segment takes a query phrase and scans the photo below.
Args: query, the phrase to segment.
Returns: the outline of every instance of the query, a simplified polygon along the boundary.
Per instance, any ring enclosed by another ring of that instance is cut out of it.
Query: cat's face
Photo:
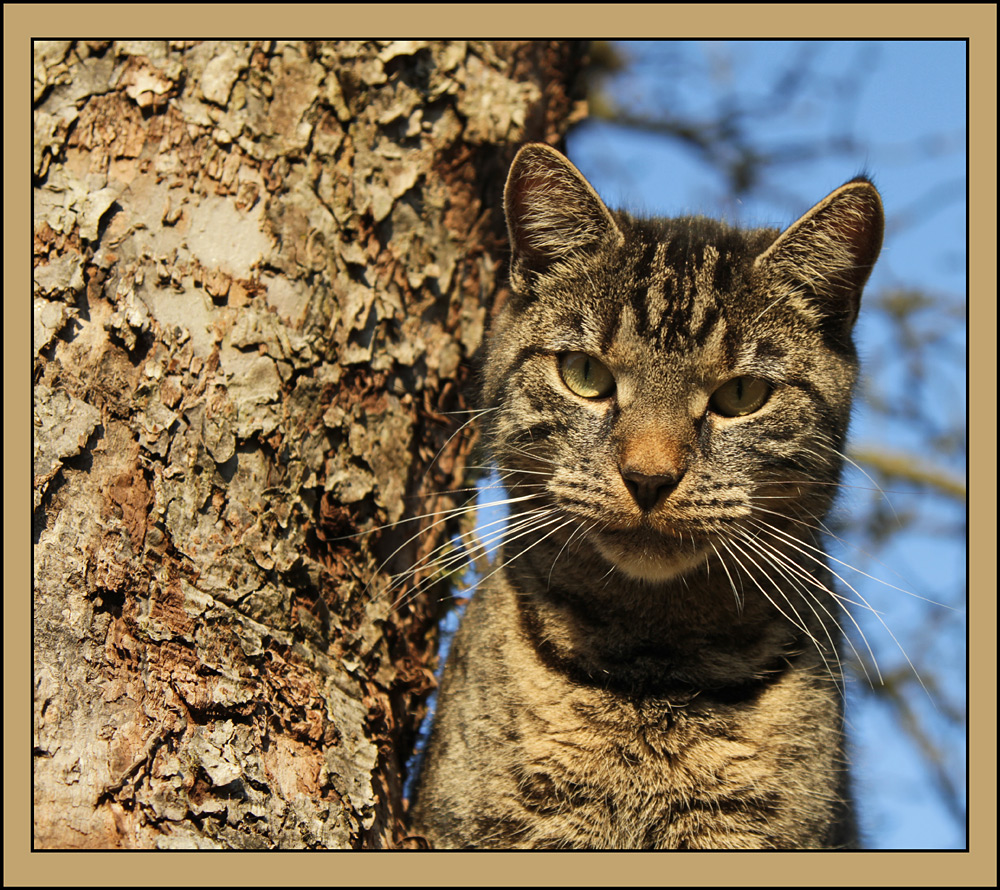
[[[484,387],[491,449],[512,496],[537,495],[531,506],[540,517],[534,533],[595,551],[627,576],[654,582],[670,579],[727,550],[743,552],[762,524],[777,529],[819,521],[828,509],[839,473],[856,365],[850,334],[864,277],[854,271],[859,259],[874,262],[873,229],[880,236],[881,217],[863,226],[875,190],[866,183],[859,187],[866,206],[816,221],[823,203],[777,239],[774,231],[740,232],[704,219],[641,223],[609,213],[580,175],[552,150],[540,149],[512,169],[506,200],[513,247],[512,296],[498,313],[490,338]],[[828,257],[851,251],[858,240],[869,254],[854,249],[847,273]]]

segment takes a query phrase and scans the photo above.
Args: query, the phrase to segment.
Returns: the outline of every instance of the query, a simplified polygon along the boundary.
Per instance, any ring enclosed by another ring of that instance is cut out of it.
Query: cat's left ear
[[[857,317],[862,291],[881,249],[884,230],[884,217],[881,199],[874,185],[864,177],[844,184],[817,204],[781,234],[777,239],[755,262],[756,267],[794,287],[804,287],[815,296],[829,313],[844,320],[849,329]]]

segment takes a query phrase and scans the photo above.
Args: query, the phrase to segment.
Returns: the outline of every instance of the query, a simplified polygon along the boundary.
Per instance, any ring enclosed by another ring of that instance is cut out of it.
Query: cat
[[[608,208],[580,172],[553,147],[532,143],[521,148],[510,169],[503,197],[511,247],[510,294],[495,313],[485,348],[481,390],[483,436],[514,506],[500,557],[468,607],[444,670],[437,711],[412,810],[412,830],[440,849],[851,849],[858,845],[845,746],[841,657],[843,606],[834,591],[819,538],[838,485],[858,363],[851,336],[862,291],[881,248],[884,220],[880,194],[866,177],[837,188],[785,230],[743,230],[707,218],[643,219]]]

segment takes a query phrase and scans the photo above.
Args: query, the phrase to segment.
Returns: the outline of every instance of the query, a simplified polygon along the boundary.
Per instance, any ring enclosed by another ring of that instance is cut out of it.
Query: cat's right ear
[[[529,144],[520,149],[511,167],[504,192],[505,212],[513,257],[511,266],[512,282],[526,271],[543,272],[557,262],[569,259],[576,253],[589,250],[609,240],[621,243],[622,235],[611,213],[592,187],[574,165],[553,148],[543,144]]]

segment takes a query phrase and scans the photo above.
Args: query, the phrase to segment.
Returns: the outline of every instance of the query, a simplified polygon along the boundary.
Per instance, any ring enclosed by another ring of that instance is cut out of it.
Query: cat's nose
[[[660,501],[676,487],[683,475],[683,471],[668,475],[650,475],[622,468],[621,474],[627,488],[642,511],[647,513],[652,511]]]

